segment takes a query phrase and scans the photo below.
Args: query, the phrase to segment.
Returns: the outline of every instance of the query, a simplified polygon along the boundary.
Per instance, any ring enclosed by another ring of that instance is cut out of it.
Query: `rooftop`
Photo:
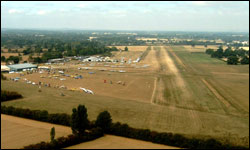
[[[37,67],[37,65],[29,64],[30,63],[25,63],[23,64],[18,64],[12,65],[8,65],[8,67],[17,69],[28,68]]]

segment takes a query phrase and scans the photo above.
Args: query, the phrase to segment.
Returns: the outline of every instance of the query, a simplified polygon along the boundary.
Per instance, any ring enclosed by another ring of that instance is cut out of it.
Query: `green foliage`
[[[25,55],[29,55],[28,54],[32,53],[30,46],[29,48],[28,48],[25,50],[23,50],[23,54]]]
[[[243,64],[249,64],[249,57],[245,56],[241,59],[240,63]]]
[[[15,62],[14,63],[14,64],[18,64],[20,60],[19,56],[10,56],[6,61],[6,62],[11,61]]]
[[[206,53],[212,55],[210,54],[214,53],[214,50],[212,49],[206,49]]]
[[[216,51],[213,53],[212,53],[211,57],[222,58],[223,56],[223,49],[221,45],[217,50],[218,51]]]
[[[1,90],[1,102],[6,101],[17,99],[22,98],[22,95],[16,92],[9,91]]]
[[[5,62],[6,59],[5,56],[1,56],[1,62]]]
[[[89,121],[87,117],[88,116],[87,114],[87,110],[84,105],[79,105],[77,109],[75,108],[72,109],[72,113],[73,111],[71,118],[71,126],[73,134],[79,135],[83,135],[85,133],[85,129],[88,128],[89,124]]]
[[[23,149],[60,149],[68,147],[74,145],[84,142],[91,141],[103,136],[104,135],[102,130],[99,128],[94,128],[89,131],[89,132],[84,135],[80,136],[76,135],[71,135],[73,134],[66,136],[68,137],[60,137],[56,139],[53,140],[53,142],[43,142],[45,141],[36,144],[32,144],[27,146],[24,146]]]
[[[124,47],[126,48],[123,50],[128,51],[128,47]]]
[[[231,48],[232,47],[228,47],[224,52],[223,56],[226,57],[232,56],[236,56],[235,50],[234,52]]]
[[[61,58],[63,57],[62,53],[58,51],[54,51],[50,52],[46,52],[43,54],[41,60],[42,58],[42,62],[46,62],[50,59]]]
[[[63,125],[70,126],[70,115],[64,113],[60,114],[59,113],[55,114],[48,114],[48,112],[44,110],[33,110],[27,109],[15,108],[11,106],[10,107],[2,106],[1,107],[1,113],[22,117],[36,120],[41,121],[49,122],[51,123]]]
[[[53,128],[55,127],[51,128],[50,136],[51,138],[51,142],[53,142],[55,137],[55,128]]]
[[[108,111],[103,111],[105,112],[102,112],[99,114],[95,123],[95,125],[101,128],[105,131],[109,131],[111,126],[112,121],[111,116]]]
[[[238,57],[236,56],[229,56],[227,62],[227,64],[233,65],[237,65],[238,61]]]
[[[38,64],[43,62],[43,60],[39,57],[35,57],[34,59],[33,57],[33,62],[35,63],[39,63]]]

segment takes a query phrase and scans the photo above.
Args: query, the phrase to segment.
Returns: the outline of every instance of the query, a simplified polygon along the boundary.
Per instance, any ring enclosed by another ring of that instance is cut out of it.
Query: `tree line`
[[[223,58],[227,58],[227,64],[233,65],[237,65],[240,61],[241,64],[249,64],[249,51],[242,49],[238,49],[232,50],[232,48],[231,47],[227,47],[224,51],[222,46],[220,46],[216,51],[213,49],[207,49],[206,52],[207,54],[211,55],[212,58],[219,58],[219,59]]]
[[[22,98],[24,97],[20,94],[16,92],[11,91],[1,90],[1,102],[12,100]]]

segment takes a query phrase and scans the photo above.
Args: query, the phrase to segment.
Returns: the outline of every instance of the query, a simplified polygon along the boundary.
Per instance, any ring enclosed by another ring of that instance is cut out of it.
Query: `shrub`
[[[96,139],[102,136],[103,136],[103,130],[101,128],[97,127],[92,129],[87,133],[84,135],[71,135],[73,134],[66,136],[68,137],[60,137],[56,139],[53,140],[53,142],[43,142],[45,141],[36,144],[32,144],[27,146],[24,146],[23,149],[58,149],[63,148],[74,145],[84,142]]]
[[[20,94],[16,92],[9,91],[1,90],[1,102],[10,100],[22,98],[23,96]]]

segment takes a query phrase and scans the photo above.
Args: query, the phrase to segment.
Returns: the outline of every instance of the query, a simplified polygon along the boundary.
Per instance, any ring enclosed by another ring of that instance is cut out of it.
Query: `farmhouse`
[[[24,69],[28,69],[37,68],[37,65],[30,64],[28,63],[23,63],[25,64],[21,64],[9,65],[8,66],[10,69],[10,71],[23,71]]]
[[[10,68],[9,67],[5,65],[1,65],[1,72],[9,72],[10,70]]]

